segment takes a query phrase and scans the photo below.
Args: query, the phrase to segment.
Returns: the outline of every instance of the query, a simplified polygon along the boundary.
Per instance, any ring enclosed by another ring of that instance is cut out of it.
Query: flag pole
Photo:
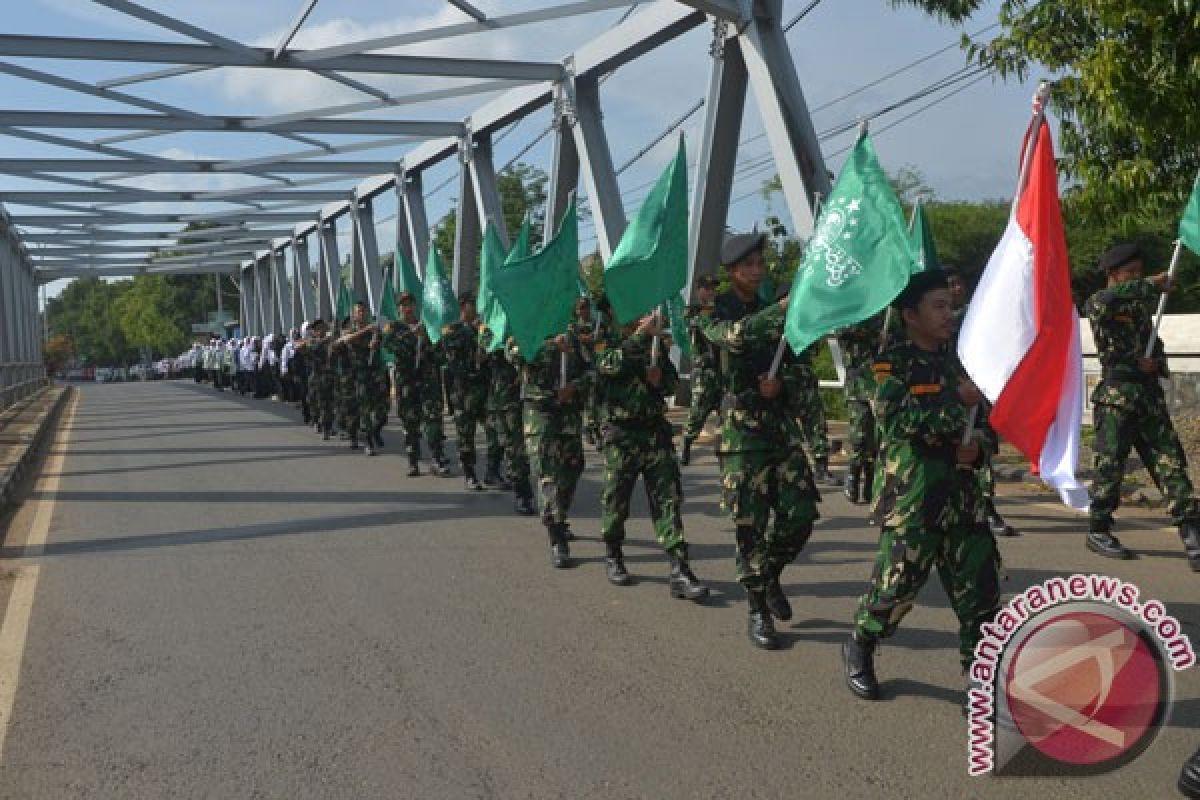
[[[559,388],[565,388],[567,384],[568,368],[568,355],[566,351],[560,351],[560,383]]]
[[[788,346],[786,337],[782,335],[773,358],[767,377],[769,379],[774,379],[776,376],[784,355]],[[814,232],[822,210],[823,195],[819,192],[814,192],[813,214],[814,222]],[[859,135],[861,136],[865,129],[865,121],[860,124]]]
[[[1152,357],[1163,317],[1168,297],[1168,289],[1164,288],[1160,296],[1152,331],[1145,346],[1144,357],[1148,359]],[[1172,257],[1168,271],[1167,286],[1169,287],[1176,273],[1182,249],[1182,239],[1176,239]]]

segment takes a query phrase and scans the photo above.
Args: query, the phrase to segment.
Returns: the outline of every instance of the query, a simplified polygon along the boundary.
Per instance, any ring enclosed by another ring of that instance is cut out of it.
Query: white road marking
[[[0,629],[0,764],[2,764],[7,733],[10,726],[31,613],[40,570],[40,565],[33,564],[16,568],[9,600]],[[46,460],[42,473],[35,486],[37,497],[31,528],[24,547],[24,556],[29,557],[41,556],[48,536],[65,457],[65,453],[73,423],[79,395],[75,393],[65,414],[65,422],[53,438],[52,453]]]

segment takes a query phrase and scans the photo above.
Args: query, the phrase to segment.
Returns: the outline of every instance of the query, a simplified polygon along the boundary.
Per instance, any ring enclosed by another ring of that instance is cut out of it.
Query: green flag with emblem
[[[339,289],[337,298],[335,314],[336,314],[335,327],[340,326],[344,320],[350,316],[353,303],[351,292],[345,284],[341,282]]]
[[[921,270],[935,269],[940,266],[932,231],[922,204],[918,200],[915,205],[910,225],[910,233],[912,244],[916,252],[919,266]]]
[[[395,251],[396,278],[395,280],[397,293],[410,292],[418,306],[422,303],[423,289],[422,283],[418,275],[414,264],[404,248],[398,246]]]
[[[385,271],[383,288],[377,320],[381,327],[386,323],[390,322],[394,323],[399,320],[399,316],[394,285],[394,267]],[[382,348],[381,352],[384,363],[389,365],[395,363],[395,354],[386,348]]]
[[[687,282],[688,220],[686,148],[681,134],[675,157],[662,174],[623,234],[620,241],[604,269],[605,292],[619,322],[626,323],[635,320],[681,292]]]
[[[1200,256],[1200,175],[1198,175],[1194,184],[1192,193],[1179,224],[1179,237],[1183,244]]]
[[[516,257],[516,245],[503,267],[491,276],[493,290],[504,310],[510,332],[527,358],[532,358],[539,350],[547,337],[565,332],[573,316],[577,291],[579,239],[576,206],[573,199],[564,214],[556,236],[535,254]]]
[[[899,201],[880,165],[869,136],[864,132],[858,139],[831,192],[796,271],[786,317],[785,335],[793,351],[799,354],[827,333],[870,317],[889,304],[907,284],[909,277],[920,269]]]
[[[460,313],[457,301],[437,248],[431,244],[426,267],[420,314],[421,319],[431,343],[438,344],[443,334],[443,329],[460,318]]]
[[[502,268],[507,254],[494,224],[489,220],[484,235],[480,258],[480,284],[477,306],[480,318],[492,335],[487,350],[493,352],[501,348],[507,336],[507,320],[502,306],[496,298],[492,288],[492,280],[495,273]]]

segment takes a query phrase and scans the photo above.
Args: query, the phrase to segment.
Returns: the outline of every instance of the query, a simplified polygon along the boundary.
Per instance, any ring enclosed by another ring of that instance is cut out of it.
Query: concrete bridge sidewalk
[[[598,528],[599,458],[591,451],[574,515],[576,569],[551,570],[544,533],[532,519],[515,517],[505,493],[463,493],[461,479],[405,478],[398,433],[386,433],[387,454],[373,459],[312,434],[289,408],[183,383],[86,385],[63,414],[62,427],[23,505],[7,518],[0,567],[0,798],[280,797],[343,798],[1007,797],[1044,792],[1060,797],[1169,797],[1181,762],[1200,744],[1200,682],[1193,670],[1176,676],[1177,701],[1162,736],[1141,758],[1113,774],[1085,779],[968,779],[954,618],[936,579],[878,660],[885,700],[872,705],[852,698],[841,680],[839,647],[869,572],[877,534],[837,492],[828,492],[810,545],[784,580],[797,615],[781,627],[787,646],[777,653],[756,652],[745,639],[745,606],[733,578],[731,527],[719,508],[716,463],[705,446],[685,475],[685,517],[697,574],[715,589],[704,607],[668,597],[666,560],[656,548],[640,497],[629,527],[628,563],[637,583],[622,590],[605,582]],[[1133,581],[1198,635],[1200,599],[1177,538],[1157,512],[1125,516],[1121,537],[1144,556],[1133,562],[1107,562],[1083,550],[1083,523],[1039,495],[1009,484],[1001,509],[1026,535],[1001,541],[1010,594],[1053,575],[1098,571]]]

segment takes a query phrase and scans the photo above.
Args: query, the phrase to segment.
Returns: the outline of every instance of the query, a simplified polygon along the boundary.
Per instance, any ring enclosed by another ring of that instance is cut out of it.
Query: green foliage
[[[988,44],[967,44],[969,56],[1003,75],[1025,77],[1043,68],[1062,76],[1053,84],[1049,111],[1061,119],[1060,170],[1072,183],[1068,202],[1088,222],[1102,222],[1115,234],[1130,236],[1166,220],[1177,221],[1200,165],[1200,3],[1196,0],[1063,0],[1039,3],[1028,0],[1004,0],[999,13],[1004,33]]]
[[[540,168],[519,162],[498,173],[496,177],[497,189],[500,196],[505,226],[511,237],[520,227],[525,215],[529,212],[533,225],[533,240],[539,242],[543,239],[544,217],[547,194],[548,174]],[[456,229],[456,211],[452,209],[434,234],[434,244],[445,263],[452,264]]]

